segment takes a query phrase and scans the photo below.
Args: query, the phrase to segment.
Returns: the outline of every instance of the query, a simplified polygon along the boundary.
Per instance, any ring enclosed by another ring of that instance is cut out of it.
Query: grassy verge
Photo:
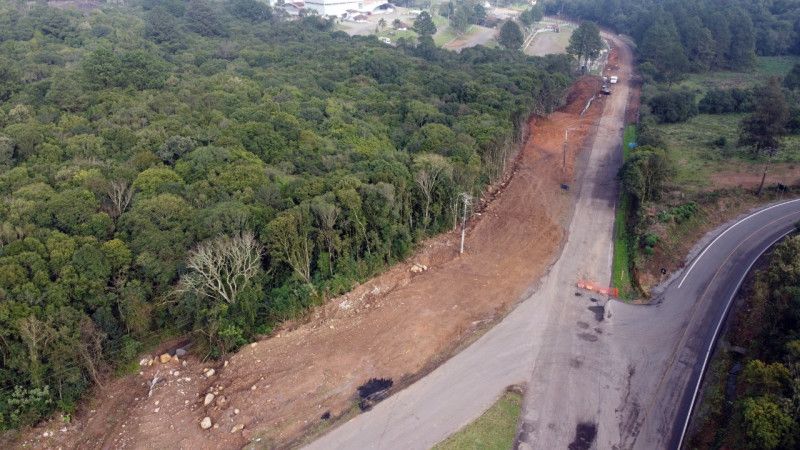
[[[522,396],[519,392],[508,391],[491,407],[483,415],[442,442],[433,447],[434,450],[461,450],[468,449],[507,450],[512,448],[515,437],[518,420],[521,412]]]
[[[439,15],[440,14],[432,13],[431,16],[436,26],[438,31],[433,37],[434,41],[437,46],[441,46],[448,42],[449,42],[456,38],[456,35],[450,27],[448,19]]]
[[[615,213],[614,250],[612,270],[612,285],[619,289],[619,296],[626,299],[631,298],[635,292],[633,288],[631,271],[635,240],[627,225],[630,212],[630,197],[620,190],[618,203]],[[631,151],[630,144],[636,141],[636,130],[635,125],[627,125],[624,131],[623,142],[623,160],[627,160]]]

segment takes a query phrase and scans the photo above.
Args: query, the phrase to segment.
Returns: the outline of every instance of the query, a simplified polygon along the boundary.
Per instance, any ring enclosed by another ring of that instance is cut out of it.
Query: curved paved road
[[[721,228],[711,235],[711,242],[700,250],[698,255],[666,285],[655,306],[640,308],[620,304],[612,306],[611,313],[614,321],[625,327],[623,335],[632,338],[636,336],[650,336],[648,344],[651,349],[638,365],[659,370],[642,370],[642,376],[633,376],[633,387],[639,404],[640,416],[637,421],[638,437],[633,448],[648,449],[677,449],[681,442],[705,366],[723,320],[742,281],[756,260],[773,244],[793,231],[800,217],[800,199],[774,204],[760,209]],[[641,345],[628,343],[627,347],[631,353],[641,350]],[[660,340],[662,345],[653,345]]]
[[[595,370],[609,372],[602,366],[613,359],[603,359],[597,368],[588,362],[579,367],[570,367],[569,361],[587,339],[597,341],[597,332],[580,327],[595,320],[595,313],[588,309],[588,297],[577,299],[574,295],[575,282],[580,278],[609,281],[610,273],[616,187],[615,177],[621,161],[620,146],[628,95],[628,84],[632,57],[629,47],[618,41],[622,81],[605,105],[580,183],[573,191],[577,198],[567,240],[561,255],[534,293],[502,321],[465,350],[454,356],[427,376],[380,403],[369,413],[359,415],[310,445],[310,449],[427,449],[474,419],[487,409],[508,385],[529,382],[533,378],[550,386],[557,386],[566,380],[575,384],[587,379]],[[592,382],[575,389],[587,393],[587,397],[565,404],[557,398],[563,390],[558,387],[543,391],[529,390],[525,401],[547,405],[545,416],[564,422],[564,430],[574,428],[574,418],[599,411],[613,411],[607,398],[619,395],[611,391],[595,395]],[[541,437],[557,445],[546,448],[565,448],[571,437],[565,432]],[[554,361],[564,362],[570,373],[548,370]],[[593,342],[599,348],[607,348],[604,342]],[[539,415],[540,410],[525,409]]]
[[[580,434],[591,437],[591,449],[673,449],[678,447],[705,362],[732,297],[753,262],[767,248],[791,230],[800,217],[800,199],[769,206],[719,229],[684,269],[665,284],[652,306],[638,306],[602,299],[592,303],[589,295],[575,296],[575,282],[582,277],[608,283],[611,275],[612,234],[616,193],[615,175],[620,163],[620,139],[627,97],[631,54],[629,48],[612,36],[605,36],[616,41],[620,49],[620,83],[605,108],[577,194],[574,214],[562,254],[533,294],[489,332],[427,376],[377,405],[371,412],[356,417],[311,444],[309,449],[428,449],[484,412],[509,384],[528,383],[518,435],[518,448],[564,449],[578,443]]]

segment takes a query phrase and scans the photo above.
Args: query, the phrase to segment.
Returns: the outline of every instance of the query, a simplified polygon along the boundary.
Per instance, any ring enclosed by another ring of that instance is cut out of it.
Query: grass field
[[[457,432],[444,441],[433,447],[434,450],[507,450],[512,448],[516,432],[517,423],[521,412],[522,400],[522,395],[516,392],[508,391],[501,398],[480,417]]]
[[[448,19],[438,14],[434,13],[431,16],[437,28],[437,33],[433,36],[435,44],[439,46],[451,41],[456,38],[456,35],[450,27]]]
[[[664,138],[671,157],[675,164],[677,172],[674,182],[689,191],[709,187],[709,177],[712,173],[729,170],[749,164],[763,164],[764,158],[753,158],[746,148],[738,147],[739,124],[746,114],[731,114],[711,115],[701,114],[683,123],[659,125],[659,128]],[[775,163],[793,163],[800,162],[800,136],[789,136],[783,139],[783,146],[777,155],[771,159]],[[728,142],[724,147],[715,146],[713,142],[723,137]]]
[[[739,124],[746,114],[729,114],[711,115],[701,114],[683,123],[659,125],[671,157],[676,164],[677,173],[674,183],[689,191],[709,187],[709,175],[716,172],[724,171],[750,164],[761,164],[764,160],[752,158],[746,149],[738,146]],[[703,92],[713,88],[737,87],[746,88],[761,84],[771,76],[784,76],[800,58],[794,57],[760,57],[754,70],[747,72],[716,72],[692,75],[678,86]],[[784,139],[782,150],[771,160],[776,163],[791,163],[800,162],[800,136],[789,136]],[[713,142],[723,137],[727,143],[723,146],[714,145]]]
[[[537,56],[543,56],[547,54],[558,54],[565,53],[571,35],[575,28],[569,25],[562,25],[559,33],[549,32],[543,32],[538,34],[533,40],[529,46],[523,50],[527,54]],[[536,26],[542,26],[541,22]]]
[[[631,268],[631,257],[634,250],[634,238],[627,227],[627,223],[630,207],[630,197],[620,190],[618,204],[615,213],[614,248],[612,267],[612,280],[613,286],[619,289],[619,297],[625,299],[632,298],[635,292],[632,285]],[[636,130],[635,125],[628,125],[625,129],[623,139],[623,154],[624,160],[628,159],[631,150],[629,144],[636,141]]]
[[[386,37],[390,39],[392,43],[396,43],[398,38],[417,38],[417,33],[411,30],[401,31],[397,31],[390,27],[388,27],[377,34],[378,37]]]

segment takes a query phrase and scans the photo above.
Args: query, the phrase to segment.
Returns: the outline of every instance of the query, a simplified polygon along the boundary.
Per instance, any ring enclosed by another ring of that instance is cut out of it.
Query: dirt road
[[[598,80],[587,78],[575,83],[564,108],[548,117],[531,120],[532,134],[518,158],[513,176],[503,189],[493,189],[486,195],[495,199],[470,224],[465,255],[458,257],[456,232],[427,241],[416,257],[315,310],[304,323],[291,324],[272,337],[246,347],[223,362],[201,362],[195,357],[140,368],[140,372],[108,381],[79,410],[68,425],[56,419],[24,434],[15,445],[33,448],[111,448],[232,449],[251,444],[257,447],[283,447],[352,413],[356,388],[371,377],[391,377],[399,388],[427,373],[507,313],[554,261],[564,237],[575,192],[561,190],[560,184],[573,178],[574,157],[602,111],[604,99],[594,101],[582,119],[579,114],[599,88]],[[570,128],[566,167],[561,167],[564,130]],[[491,403],[495,393],[486,390],[487,396],[476,397],[478,409]],[[409,270],[416,261],[430,268],[416,275]],[[209,430],[201,430],[200,421],[208,416],[213,424]],[[148,398],[149,383],[157,375],[161,380]],[[522,365],[515,378],[522,379],[528,367]],[[466,408],[463,422],[477,412]],[[204,376],[204,368],[215,368],[215,375]],[[403,401],[405,390],[389,400]],[[215,396],[207,405],[204,400],[209,392]],[[515,348],[500,353],[514,357]],[[515,358],[514,365],[528,360]],[[469,353],[461,353],[456,358],[468,357]]]

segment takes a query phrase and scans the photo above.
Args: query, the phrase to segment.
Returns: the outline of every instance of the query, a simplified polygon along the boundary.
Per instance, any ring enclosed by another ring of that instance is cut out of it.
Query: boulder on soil
[[[207,378],[211,377],[215,374],[215,370],[213,368],[209,368],[211,369],[206,370],[204,374]]]
[[[172,357],[167,353],[165,353],[160,355],[159,360],[162,363],[167,363],[171,361]]]
[[[207,416],[205,417],[204,417],[200,423],[201,428],[205,430],[211,428],[212,424],[211,418]]]
[[[412,273],[420,273],[425,271],[429,268],[425,265],[417,263],[415,263],[410,269]]]
[[[215,397],[216,396],[212,393],[207,393],[204,399],[204,406],[207,406],[212,403]]]
[[[237,424],[231,429],[231,433],[235,433],[240,431],[244,429],[244,424]]]
[[[185,356],[187,353],[186,349],[180,348],[175,351],[176,356],[181,357]]]

